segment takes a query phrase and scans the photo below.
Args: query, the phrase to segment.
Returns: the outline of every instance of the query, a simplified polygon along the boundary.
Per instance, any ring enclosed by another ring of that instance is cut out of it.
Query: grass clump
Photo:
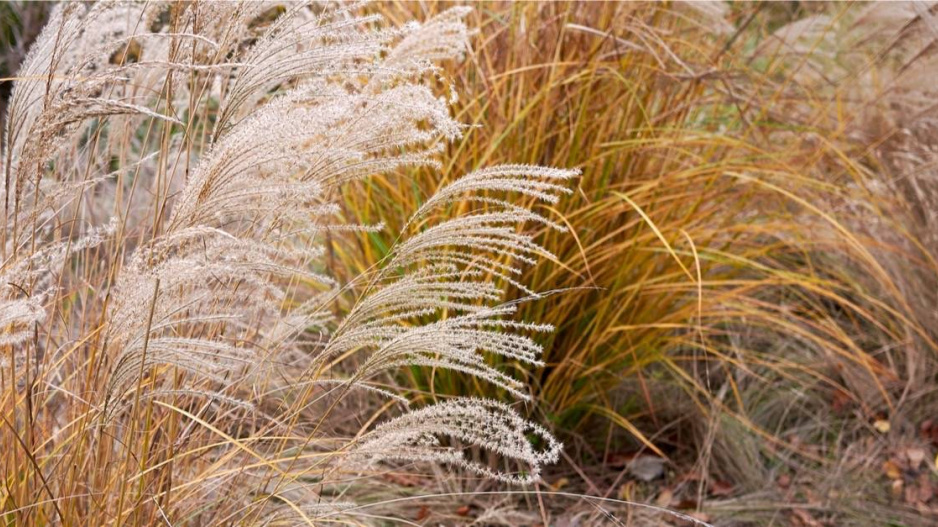
[[[328,522],[525,525],[586,521],[644,525],[661,517],[683,525],[707,520],[729,525],[930,525],[934,518],[934,422],[936,262],[930,72],[937,14],[918,4],[526,3],[378,3],[370,5],[183,3],[58,5],[15,77],[3,127],[4,208],[0,400],[4,520],[24,524],[323,524]],[[1,35],[29,34],[23,16]]]
[[[524,165],[491,166],[454,180],[413,214],[382,262],[350,278],[324,243],[383,229],[380,224],[348,222],[335,202],[338,190],[371,175],[416,166],[437,167],[444,145],[461,137],[465,127],[450,116],[447,99],[424,84],[439,77],[438,63],[464,54],[467,8],[452,8],[420,24],[386,25],[378,14],[356,14],[357,6],[210,2],[157,4],[101,2],[57,4],[17,72],[4,121],[0,311],[2,318],[0,373],[0,500],[4,522],[23,525],[181,525],[377,523],[355,500],[372,500],[381,473],[434,463],[517,485],[538,481],[542,466],[556,461],[561,446],[548,431],[496,400],[466,397],[410,409],[388,373],[406,366],[433,366],[485,379],[525,399],[522,383],[484,361],[482,351],[537,365],[541,349],[532,336],[551,327],[514,318],[517,306],[503,302],[501,292],[525,266],[550,253],[521,230],[525,224],[554,225],[548,217],[513,203],[519,195],[554,203],[576,171]],[[484,199],[491,210],[441,219],[432,216],[434,208]],[[493,464],[472,455],[480,449],[493,455]]]
[[[452,145],[447,172],[459,173],[522,153],[528,163],[579,167],[583,174],[573,195],[547,208],[573,233],[566,237],[543,228],[539,238],[557,257],[525,272],[523,283],[532,290],[553,293],[540,302],[519,306],[524,316],[557,326],[545,343],[544,368],[517,367],[538,402],[531,413],[553,424],[569,445],[568,471],[555,475],[593,494],[617,495],[632,475],[613,460],[651,454],[669,460],[666,488],[677,497],[664,502],[719,512],[724,496],[752,496],[752,501],[724,509],[724,515],[761,523],[789,503],[827,501],[819,519],[863,524],[862,505],[823,493],[848,481],[900,522],[921,517],[914,504],[893,503],[877,469],[885,442],[900,437],[896,429],[884,436],[873,426],[919,427],[925,400],[934,372],[935,341],[929,299],[934,286],[934,259],[916,215],[930,208],[910,199],[911,183],[884,164],[882,154],[896,135],[882,120],[886,97],[900,98],[896,84],[877,92],[873,75],[888,75],[897,48],[911,58],[928,43],[927,18],[913,9],[877,15],[874,7],[804,5],[790,11],[775,5],[561,3],[484,4],[475,11],[472,60],[446,67],[467,92],[455,106],[462,121],[481,124]],[[417,169],[411,181],[372,179],[365,195],[346,194],[345,210],[362,220],[380,218],[394,226],[446,181]],[[408,381],[432,400],[439,393],[493,394],[492,386],[443,371],[413,370]],[[383,257],[381,235],[342,255],[349,265],[364,268]],[[392,18],[443,6],[385,5]],[[864,29],[871,18],[880,22],[874,39]],[[756,504],[767,495],[776,500],[775,508]],[[923,42],[910,51],[912,31]],[[902,31],[902,47],[887,39]],[[792,494],[795,488],[810,488],[811,496]]]

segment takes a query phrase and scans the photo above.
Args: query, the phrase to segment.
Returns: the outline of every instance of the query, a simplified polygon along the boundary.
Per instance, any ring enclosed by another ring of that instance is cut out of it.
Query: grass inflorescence
[[[11,525],[349,525],[422,524],[549,525],[580,522],[757,525],[928,525],[935,520],[936,378],[938,275],[930,70],[938,14],[925,4],[675,3],[573,2],[379,2],[369,5],[227,3],[65,3],[49,9],[26,3],[0,6],[4,58],[3,124],[3,203],[0,359],[0,518]]]

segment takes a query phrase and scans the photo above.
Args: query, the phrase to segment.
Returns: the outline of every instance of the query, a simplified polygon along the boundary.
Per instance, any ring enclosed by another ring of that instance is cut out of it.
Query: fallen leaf
[[[732,484],[728,482],[721,480],[715,480],[710,483],[710,494],[714,496],[726,496],[731,495],[734,488]]]
[[[900,479],[892,481],[891,487],[891,491],[893,496],[897,498],[903,495],[904,482]]]
[[[626,501],[631,501],[633,494],[634,494],[635,482],[631,481],[628,481],[620,487],[618,495],[619,499]]]
[[[647,455],[641,455],[635,457],[627,466],[628,472],[639,480],[649,482],[663,475],[665,470],[666,460],[657,456]]]
[[[427,519],[430,515],[430,509],[426,506],[421,506],[416,516],[416,521],[421,521]]]
[[[660,507],[668,507],[674,499],[673,493],[670,489],[664,488],[658,495],[655,501],[655,504]]]
[[[807,527],[823,527],[821,523],[812,516],[807,510],[795,508],[792,512],[793,515],[802,526]]]
[[[383,478],[396,485],[411,487],[421,486],[424,482],[420,477],[409,474],[404,474],[389,473],[383,474]]]
[[[470,512],[470,506],[466,505],[460,507],[456,510],[456,514],[460,516],[468,516]]]
[[[879,433],[885,434],[889,432],[891,428],[889,421],[884,419],[879,419],[873,422],[873,426]]]
[[[891,460],[888,460],[883,463],[882,468],[883,472],[886,476],[888,478],[892,480],[901,480],[902,475],[899,467],[896,463]]]
[[[908,448],[905,453],[909,461],[910,468],[913,470],[918,470],[919,467],[924,460],[926,456],[925,450],[921,448]]]
[[[560,491],[569,484],[569,479],[565,477],[561,477],[553,483],[548,486],[554,491]]]

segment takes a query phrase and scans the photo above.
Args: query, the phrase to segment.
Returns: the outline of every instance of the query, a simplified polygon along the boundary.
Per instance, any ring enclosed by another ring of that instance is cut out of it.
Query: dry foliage
[[[68,3],[58,6],[18,71],[4,119],[0,372],[0,498],[9,523],[36,525],[380,524],[385,521],[480,525],[693,524],[701,519],[727,525],[933,525],[938,512],[936,397],[938,266],[932,68],[938,36],[938,9],[928,3],[826,4],[800,3],[674,3],[578,2],[483,2],[470,9],[443,2],[322,3]]]
[[[527,163],[580,167],[583,174],[573,195],[548,208],[573,235],[541,229],[538,238],[557,258],[525,272],[522,283],[531,290],[556,292],[540,302],[520,305],[524,317],[552,323],[557,329],[546,338],[543,369],[506,363],[531,380],[538,401],[531,413],[563,435],[570,461],[552,475],[555,484],[587,493],[650,500],[739,524],[799,521],[794,513],[834,525],[933,522],[936,501],[896,503],[878,466],[903,437],[916,441],[934,402],[936,250],[926,218],[932,214],[927,134],[928,82],[922,79],[935,43],[923,6],[911,3],[856,5],[776,3],[746,4],[581,2],[515,3],[486,2],[471,15],[473,60],[445,66],[466,92],[454,106],[464,121],[482,124],[454,143],[445,175],[505,161],[522,152]],[[345,194],[345,210],[363,220],[406,224],[407,212],[447,182],[418,168],[411,179],[378,178],[368,182],[368,194]],[[432,401],[436,393],[493,394],[492,386],[441,371],[413,370],[405,379]],[[370,232],[357,249],[338,252],[351,268],[365,269],[384,256],[390,237]],[[433,13],[446,4],[381,4],[391,19]],[[917,139],[897,144],[912,116],[919,116]],[[650,457],[661,467],[647,477],[637,461]],[[916,165],[918,171],[896,170],[897,160]]]
[[[413,213],[385,260],[340,283],[331,244],[355,232],[376,232],[383,226],[349,222],[336,203],[337,192],[366,177],[416,166],[440,167],[439,153],[466,129],[450,115],[451,90],[432,87],[443,79],[436,62],[464,57],[468,8],[452,8],[420,24],[387,25],[375,14],[360,14],[360,6],[215,2],[171,3],[100,2],[58,4],[19,69],[4,122],[0,309],[3,355],[0,361],[0,468],[4,519],[21,525],[170,525],[287,524],[370,520],[354,503],[379,481],[375,474],[431,461],[515,484],[538,481],[542,465],[557,461],[560,445],[547,430],[521,417],[510,405],[486,399],[458,398],[412,410],[387,373],[409,365],[444,368],[489,381],[522,399],[531,398],[524,384],[487,363],[482,352],[540,365],[536,335],[552,328],[514,318],[518,306],[502,299],[508,285],[520,286],[521,268],[551,254],[524,232],[526,223],[566,229],[543,215],[514,204],[522,196],[554,204],[577,172],[516,164],[489,167],[455,179]],[[449,203],[489,204],[488,209],[442,219],[434,212]]]

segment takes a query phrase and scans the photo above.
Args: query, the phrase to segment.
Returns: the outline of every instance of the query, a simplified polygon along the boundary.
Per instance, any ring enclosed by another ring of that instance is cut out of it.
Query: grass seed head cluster
[[[561,446],[545,429],[521,417],[510,405],[486,399],[460,398],[412,409],[392,381],[394,371],[412,366],[442,368],[490,381],[521,400],[531,397],[524,384],[485,361],[483,351],[536,366],[542,349],[533,338],[552,327],[516,319],[517,304],[503,301],[506,286],[523,286],[522,268],[552,255],[523,230],[533,222],[564,230],[558,223],[515,202],[527,197],[553,204],[567,189],[575,171],[513,164],[474,171],[453,181],[416,208],[385,260],[351,278],[340,273],[332,244],[351,232],[374,233],[384,226],[347,220],[337,198],[352,182],[414,166],[440,167],[440,153],[466,130],[449,112],[454,95],[437,63],[463,57],[467,41],[466,8],[452,8],[424,22],[392,26],[352,5],[245,2],[140,3],[130,2],[65,3],[56,6],[20,68],[10,99],[3,132],[2,335],[0,499],[9,521],[30,525],[291,524],[356,516],[353,502],[377,472],[424,462],[444,463],[487,477],[518,483],[536,482],[542,466],[557,460]],[[485,203],[488,208],[440,220],[436,211],[453,203]],[[497,456],[496,464],[471,456],[473,447]]]

